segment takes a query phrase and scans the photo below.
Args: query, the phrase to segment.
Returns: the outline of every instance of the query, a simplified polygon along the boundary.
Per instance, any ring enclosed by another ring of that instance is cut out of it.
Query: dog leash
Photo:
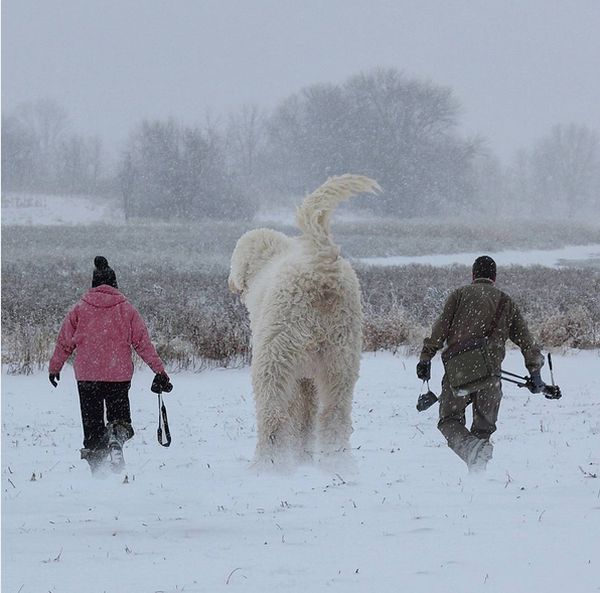
[[[160,445],[164,447],[169,447],[171,443],[171,436],[168,423],[167,411],[162,398],[162,393],[158,393],[158,419],[157,438]],[[167,442],[163,442],[163,430],[166,441]]]

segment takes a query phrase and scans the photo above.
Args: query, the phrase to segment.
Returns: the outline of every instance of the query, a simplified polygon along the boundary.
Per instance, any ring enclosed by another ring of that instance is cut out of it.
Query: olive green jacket
[[[442,313],[433,325],[431,336],[425,339],[420,357],[420,361],[430,361],[444,345],[451,347],[460,342],[486,336],[491,326],[502,295],[505,294],[505,303],[496,328],[488,342],[490,357],[494,370],[499,371],[505,355],[505,343],[509,339],[519,347],[523,355],[527,369],[531,373],[543,367],[544,359],[539,348],[535,343],[519,310],[510,297],[494,286],[493,281],[486,279],[477,279],[471,284],[460,288],[452,292],[446,302]]]

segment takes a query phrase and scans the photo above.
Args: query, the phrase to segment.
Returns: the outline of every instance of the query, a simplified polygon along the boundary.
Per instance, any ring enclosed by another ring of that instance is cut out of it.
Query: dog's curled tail
[[[345,174],[344,175],[331,177],[322,185],[304,199],[296,214],[296,220],[297,224],[307,238],[321,247],[328,247],[332,246],[330,234],[330,218],[332,212],[338,204],[359,193],[376,193],[381,191],[379,184],[374,180],[363,175]]]

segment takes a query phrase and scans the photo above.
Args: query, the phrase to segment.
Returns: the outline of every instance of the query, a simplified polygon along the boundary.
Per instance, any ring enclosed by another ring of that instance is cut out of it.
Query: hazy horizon
[[[156,0],[108,2],[98,0],[49,2],[30,0],[4,0],[2,7],[2,108],[9,111],[21,103],[49,97],[66,106],[74,130],[98,135],[112,148],[118,147],[132,127],[142,119],[174,117],[189,123],[204,121],[207,112],[218,118],[249,102],[267,108],[307,85],[322,82],[339,83],[354,74],[377,67],[393,67],[415,77],[451,87],[462,106],[460,129],[466,135],[482,134],[491,149],[504,159],[544,134],[556,123],[577,122],[600,130],[600,78],[596,73],[600,58],[600,3],[585,0],[572,4],[532,0],[525,7],[513,1],[479,7],[468,1],[374,2],[331,0],[327,3],[260,0],[254,2],[212,1],[200,3],[184,0],[171,4]]]

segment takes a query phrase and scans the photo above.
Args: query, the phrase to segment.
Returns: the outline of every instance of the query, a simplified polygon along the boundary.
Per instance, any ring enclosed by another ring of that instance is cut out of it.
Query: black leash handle
[[[555,382],[553,372],[553,365],[551,353],[548,353],[547,356],[548,363],[550,371],[552,384],[553,388],[555,386]]]
[[[171,443],[171,436],[169,428],[166,408],[162,399],[162,393],[158,393],[158,411],[159,415],[158,419],[157,438],[160,445],[164,447],[169,447]],[[164,435],[166,439],[166,442],[163,442],[163,429],[164,431]]]

